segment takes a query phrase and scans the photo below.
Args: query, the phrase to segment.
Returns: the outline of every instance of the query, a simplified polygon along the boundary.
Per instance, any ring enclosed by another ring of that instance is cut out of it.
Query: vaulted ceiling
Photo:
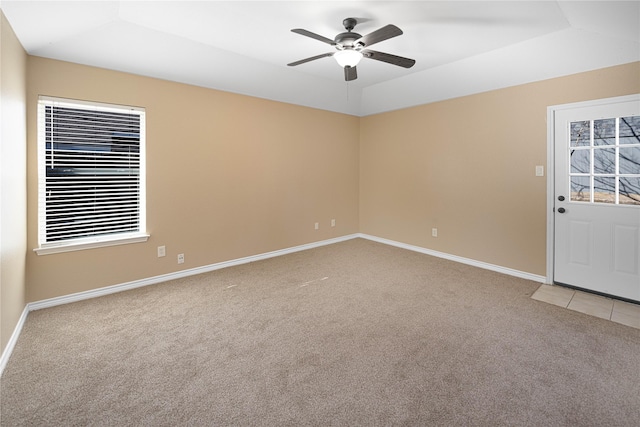
[[[436,101],[640,60],[640,1],[240,1],[31,1],[3,0],[0,6],[27,52],[32,55],[111,69],[338,112],[362,116]],[[346,83],[343,71],[331,56],[293,67],[286,66],[293,61],[335,50],[331,45],[289,31],[295,28],[302,28],[331,39],[345,30],[341,22],[349,16],[359,20],[354,31],[365,35],[388,24],[397,25],[405,34],[377,43],[372,49],[415,59],[416,65],[408,69],[365,58],[358,64],[358,79]]]

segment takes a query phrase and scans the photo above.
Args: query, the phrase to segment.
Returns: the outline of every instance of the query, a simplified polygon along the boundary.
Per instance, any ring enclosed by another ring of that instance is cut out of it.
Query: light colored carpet
[[[1,380],[1,425],[350,425],[507,425],[640,426],[640,330],[529,299],[540,284],[364,240],[354,240],[95,299],[31,312]]]

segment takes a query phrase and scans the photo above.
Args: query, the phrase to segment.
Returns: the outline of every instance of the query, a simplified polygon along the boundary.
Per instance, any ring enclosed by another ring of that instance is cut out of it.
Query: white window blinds
[[[145,230],[145,187],[144,176],[145,114],[143,109],[138,108],[81,102],[40,97],[38,111],[39,177],[39,242],[42,246],[110,240],[144,234]]]

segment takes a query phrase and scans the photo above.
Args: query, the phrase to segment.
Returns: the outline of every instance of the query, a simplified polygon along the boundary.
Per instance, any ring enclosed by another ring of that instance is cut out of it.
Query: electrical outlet
[[[162,257],[166,256],[166,249],[164,245],[162,246],[158,246],[157,249],[157,257]]]
[[[318,230],[319,228],[319,224],[317,221],[315,224],[315,230]]]
[[[331,227],[335,227],[336,223],[336,221],[337,220],[333,219],[331,221]]]
[[[177,260],[178,264],[183,264],[184,262],[184,254],[178,254],[177,256]]]
[[[437,228],[432,228],[432,237],[438,237],[438,232]]]

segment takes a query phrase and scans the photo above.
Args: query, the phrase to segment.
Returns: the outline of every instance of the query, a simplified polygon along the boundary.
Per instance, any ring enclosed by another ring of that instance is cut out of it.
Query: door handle
[[[566,212],[565,208],[561,207],[557,209],[558,213],[562,213],[561,214]]]

